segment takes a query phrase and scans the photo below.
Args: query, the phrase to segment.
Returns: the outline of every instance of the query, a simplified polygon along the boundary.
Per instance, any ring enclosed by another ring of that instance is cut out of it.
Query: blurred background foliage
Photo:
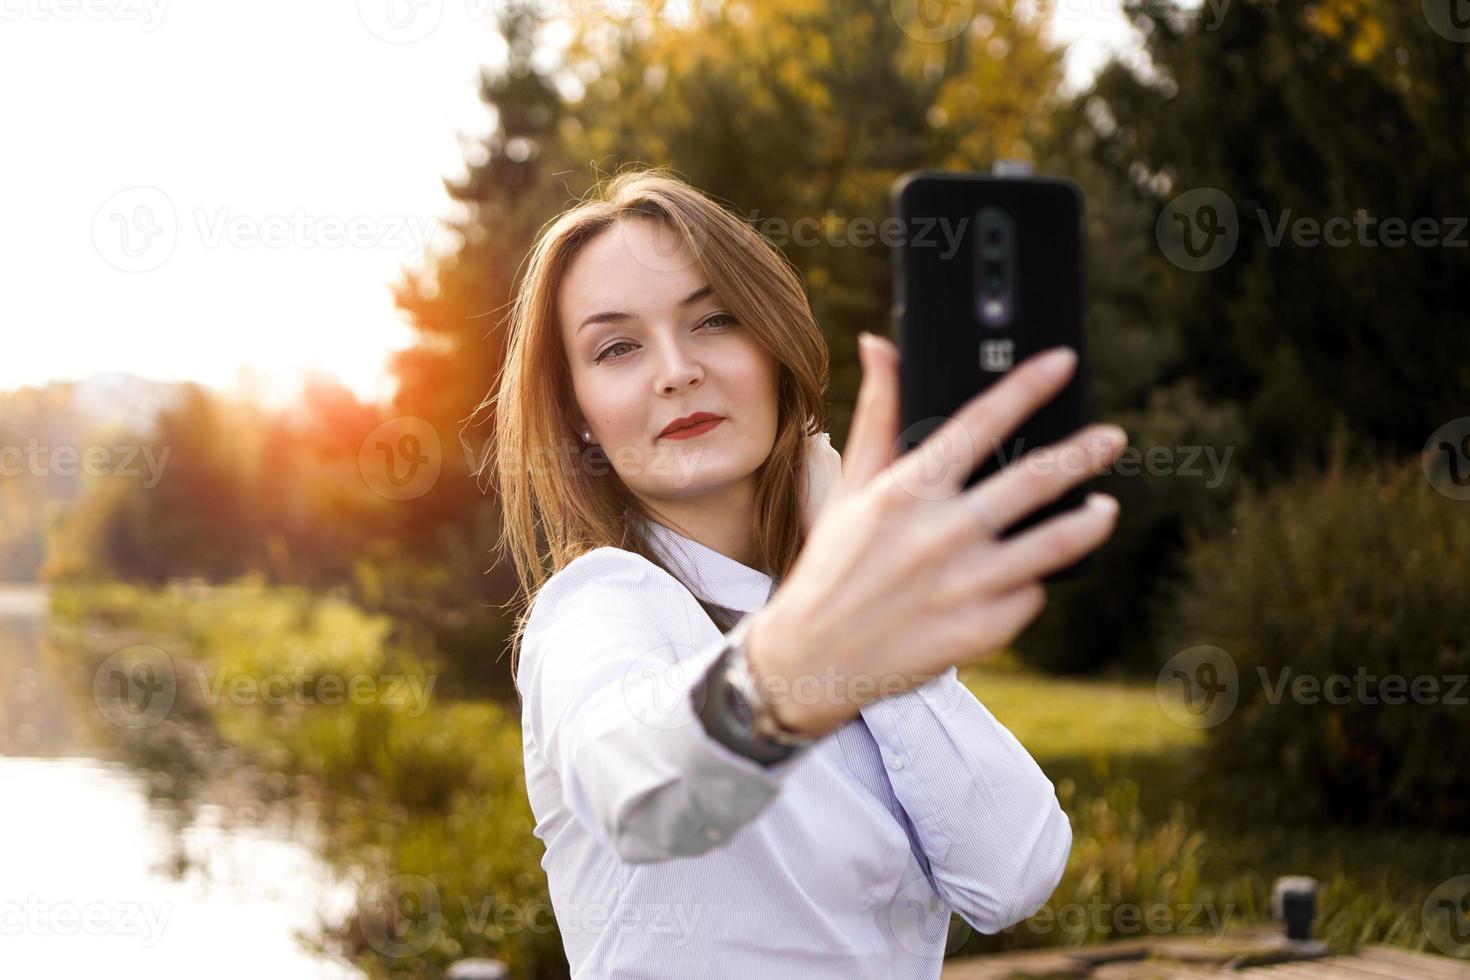
[[[900,29],[886,0],[695,3],[691,22],[601,17],[578,24],[561,64],[544,65],[541,24],[527,11],[503,24],[510,64],[480,80],[498,123],[452,191],[459,246],[428,269],[407,269],[395,296],[418,337],[392,364],[400,385],[392,405],[369,405],[325,382],[289,411],[271,412],[185,385],[147,423],[104,434],[171,453],[163,479],[0,480],[0,550],[7,578],[53,581],[64,616],[180,634],[196,655],[252,669],[253,657],[305,655],[326,616],[347,616],[362,651],[438,677],[432,722],[379,708],[296,715],[223,709],[210,725],[269,764],[313,781],[362,819],[353,839],[381,867],[516,901],[545,896],[524,798],[503,608],[515,583],[495,554],[496,502],[472,476],[494,424],[464,425],[498,376],[511,289],[538,228],[609,173],[638,164],[665,164],[749,220],[882,221],[893,178],[918,168],[982,170],[1010,158],[1077,181],[1087,196],[1091,379],[1097,416],[1123,424],[1137,449],[1207,447],[1227,462],[1218,477],[1143,472],[1099,479],[1123,503],[1120,527],[1088,576],[1051,587],[1047,611],[1018,641],[1011,666],[971,672],[971,685],[1065,787],[1080,839],[1057,902],[1095,893],[1228,903],[1262,916],[1271,874],[1309,871],[1330,882],[1323,904],[1335,943],[1378,936],[1423,946],[1412,911],[1465,841],[1433,835],[1466,825],[1470,776],[1440,749],[1470,737],[1470,711],[1449,707],[1267,705],[1250,682],[1230,723],[1197,733],[1158,719],[1152,678],[1183,647],[1216,642],[1237,660],[1243,679],[1290,664],[1300,672],[1464,673],[1470,654],[1463,590],[1470,554],[1462,503],[1432,491],[1419,466],[1429,433],[1466,412],[1470,357],[1463,302],[1470,250],[1451,247],[1271,247],[1266,232],[1284,217],[1452,217],[1470,203],[1470,45],[1449,43],[1402,0],[1233,0],[1221,16],[1150,1],[1129,9],[1143,40],[1143,63],[1113,62],[1080,94],[1062,90],[1061,53],[1005,0],[980,0],[969,30],[946,42],[921,42]],[[842,446],[858,381],[856,332],[887,329],[889,255],[823,236],[819,245],[779,245],[801,272],[832,352],[832,435]],[[429,493],[405,503],[376,495],[359,474],[359,449],[375,425],[398,415],[426,419],[440,437],[443,472]],[[1229,262],[1205,274],[1171,265],[1154,237],[1161,210],[1176,195],[1205,187],[1226,195],[1239,213],[1240,243]],[[87,426],[63,387],[4,395],[0,442],[76,434]],[[429,958],[485,951],[554,977],[561,950],[553,938],[472,934],[458,924]],[[206,605],[173,591],[177,579],[230,586]],[[1052,702],[1090,723],[1054,736]],[[969,938],[968,951],[1033,940]]]

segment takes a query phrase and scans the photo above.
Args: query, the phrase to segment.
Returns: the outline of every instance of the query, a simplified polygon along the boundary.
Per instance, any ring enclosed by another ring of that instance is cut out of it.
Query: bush
[[[1453,752],[1469,738],[1470,606],[1464,596],[1470,577],[1470,528],[1465,503],[1439,493],[1429,484],[1418,462],[1392,467],[1345,467],[1337,451],[1326,474],[1297,478],[1264,492],[1247,490],[1235,505],[1230,532],[1191,542],[1186,581],[1176,597],[1176,617],[1163,658],[1202,643],[1223,647],[1237,670],[1238,704],[1209,730],[1207,757],[1220,772],[1250,775],[1250,806],[1286,820],[1383,822],[1461,829],[1470,822],[1470,772]]]

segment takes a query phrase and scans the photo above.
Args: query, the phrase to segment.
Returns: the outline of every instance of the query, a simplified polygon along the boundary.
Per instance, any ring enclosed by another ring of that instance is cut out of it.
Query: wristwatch
[[[695,690],[694,697],[704,699],[695,712],[712,737],[736,753],[765,765],[771,765],[785,760],[821,740],[786,728],[776,718],[769,702],[762,696],[748,661],[746,639],[754,619],[754,612],[743,617],[726,636],[725,646]]]

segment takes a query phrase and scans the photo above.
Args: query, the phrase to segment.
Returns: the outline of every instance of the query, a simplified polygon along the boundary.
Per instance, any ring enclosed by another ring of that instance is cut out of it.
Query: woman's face
[[[738,488],[768,458],[777,430],[779,363],[714,295],[689,250],[676,233],[650,218],[618,221],[582,246],[559,286],[560,329],[575,396],[579,443],[587,445],[581,434],[589,429],[624,485],[645,501],[685,500]],[[716,415],[720,422],[676,439],[663,432],[669,424],[697,413]]]

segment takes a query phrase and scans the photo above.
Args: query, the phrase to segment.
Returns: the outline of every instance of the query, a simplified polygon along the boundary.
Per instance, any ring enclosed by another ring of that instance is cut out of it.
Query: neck
[[[754,481],[749,479],[697,497],[653,500],[641,498],[643,505],[653,520],[706,547],[749,567],[760,569],[755,560],[754,519]]]

